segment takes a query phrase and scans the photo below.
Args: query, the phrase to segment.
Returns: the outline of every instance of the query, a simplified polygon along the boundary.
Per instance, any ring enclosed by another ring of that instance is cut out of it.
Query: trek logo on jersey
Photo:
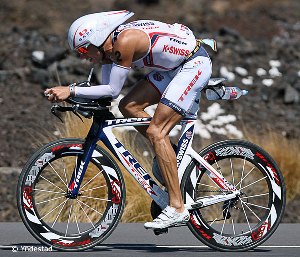
[[[176,42],[178,44],[187,45],[187,43],[174,38],[170,38],[170,41]]]
[[[199,69],[198,72],[192,80],[188,86],[184,91],[182,95],[179,97],[178,101],[182,101],[184,100],[184,96],[187,95],[197,81],[202,73],[201,69],[200,71]]]
[[[178,48],[173,46],[165,45],[163,47],[163,52],[167,52],[171,54],[183,56],[187,56],[190,52],[190,51],[183,48]]]

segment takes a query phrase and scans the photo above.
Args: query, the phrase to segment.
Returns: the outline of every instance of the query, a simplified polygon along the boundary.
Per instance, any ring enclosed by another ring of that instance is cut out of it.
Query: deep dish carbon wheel
[[[123,211],[125,202],[125,186],[122,175],[117,165],[103,149],[97,146],[93,153],[92,159],[88,166],[77,197],[74,199],[67,197],[67,187],[79,156],[83,154],[83,141],[78,139],[62,139],[44,146],[35,153],[25,166],[20,175],[17,193],[17,198],[19,213],[25,225],[32,235],[42,243],[59,250],[74,251],[82,250],[90,248],[106,239],[114,229],[118,223]]]
[[[191,211],[191,218],[188,226],[195,236],[205,244],[215,249],[222,251],[243,251],[251,249],[261,244],[271,236],[278,226],[284,213],[286,191],[282,174],[274,161],[263,149],[249,142],[238,140],[227,140],[210,145],[199,153],[208,162],[242,193],[234,199]],[[199,200],[204,197],[226,193],[221,191],[207,175],[204,167],[199,167],[199,163],[193,160],[185,172],[182,182],[182,190],[185,202],[192,200]]]

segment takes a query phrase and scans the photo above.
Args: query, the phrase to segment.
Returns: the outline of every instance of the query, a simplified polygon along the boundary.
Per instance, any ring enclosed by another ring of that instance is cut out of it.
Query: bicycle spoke
[[[240,181],[237,185],[240,183],[240,190],[242,186],[242,181],[244,178],[243,177],[245,169],[246,158],[245,156],[243,163],[242,172],[241,176],[241,180]]]
[[[268,195],[270,194],[268,193],[262,193],[262,194],[247,196],[243,197],[239,197],[242,199],[245,199],[257,197]]]
[[[233,165],[231,157],[230,159],[230,165],[231,169],[232,181],[234,187],[235,185],[234,174],[233,169]]]
[[[51,227],[52,228],[53,228],[56,222],[62,211],[64,207],[67,202],[69,199],[66,199],[67,201],[65,201],[64,205],[63,205],[58,214],[56,217],[56,218],[53,223]]]
[[[72,203],[70,208],[69,211],[68,220],[65,234],[65,238],[67,235],[68,229],[69,227],[70,219],[73,207],[73,203]]]
[[[66,173],[66,168],[63,168],[65,178],[66,182],[67,185],[68,183],[68,181]]]
[[[62,196],[54,198],[51,199],[36,203],[34,204],[38,205],[42,203],[44,203],[56,200],[62,198],[66,197],[65,196]]]
[[[39,176],[42,178],[57,188],[63,192],[64,192],[66,191],[56,185],[52,182],[47,179],[41,175]]]
[[[81,187],[81,189],[85,187],[87,185],[93,180],[100,174],[102,174],[103,170],[102,170],[99,172],[85,184]]]
[[[223,235],[223,231],[225,224],[227,216],[229,211],[229,208],[231,201],[230,199],[228,205],[226,208],[226,212],[222,227],[221,231],[221,235]],[[224,213],[224,210],[223,211]],[[224,218],[224,215],[223,216]]]
[[[78,199],[76,199],[80,206],[80,207],[83,211],[85,215],[88,219],[92,225],[93,227],[94,229],[95,227],[93,223],[89,217],[86,212],[83,208]]]
[[[196,184],[199,185],[200,185],[209,187],[217,189],[220,189],[218,187],[209,185],[208,184],[198,183]]]
[[[53,191],[40,189],[35,188],[35,189],[32,190],[37,191],[38,191],[51,193],[65,195],[65,193]]]
[[[211,227],[215,221],[218,219],[216,217],[210,224]]]
[[[253,214],[260,222],[261,220],[256,214],[247,204],[247,203],[241,200],[242,203],[245,204],[245,205]]]
[[[265,209],[270,210],[270,208],[259,205],[253,204],[248,202],[247,205],[255,206],[256,207]]]
[[[80,197],[87,198],[91,199],[104,201],[111,202],[111,200],[100,198],[88,196],[81,195]]]
[[[65,203],[68,199],[67,199],[61,203],[49,212],[39,219],[43,220],[46,216],[48,216],[50,214],[60,206]]]
[[[248,226],[251,233],[252,233],[252,229],[251,229],[249,221],[245,210],[243,204],[241,200],[239,201],[241,201],[241,205],[243,209],[244,214],[247,221]]]
[[[78,221],[77,218],[76,212],[74,212],[76,225],[78,230],[78,233],[81,234],[79,227]]]
[[[242,190],[254,184],[255,184],[264,179],[268,177],[266,176],[264,177],[262,177],[262,178],[255,181],[246,186],[242,187],[241,190]]]
[[[222,171],[219,165],[218,164],[218,163],[215,159],[215,163],[217,167],[217,171],[220,171],[220,173],[223,177]]]
[[[103,213],[100,212],[95,209],[87,204],[77,199],[79,202],[83,204],[89,208],[93,210],[102,216],[103,216]]]
[[[241,180],[236,186],[236,187],[241,183],[242,183],[243,180],[256,168],[254,166],[246,175],[242,180],[241,178]]]
[[[234,223],[234,219],[232,219],[232,224],[234,235],[236,235]]]
[[[50,162],[48,162],[49,165],[55,173],[66,187],[67,187],[67,185],[63,180],[61,177],[54,168]]]
[[[80,193],[81,193],[93,190],[101,188],[106,187],[106,185],[102,186],[100,186],[89,189],[88,189],[81,191],[80,189]]]

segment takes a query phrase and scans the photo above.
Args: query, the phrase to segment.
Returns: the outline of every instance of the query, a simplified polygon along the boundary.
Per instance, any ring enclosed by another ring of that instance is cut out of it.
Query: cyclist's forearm
[[[106,96],[108,95],[114,97],[112,98],[117,98],[119,95],[126,79],[129,72],[130,68],[125,67],[113,64],[112,68],[110,73],[109,84],[104,85],[100,85],[89,87],[75,87],[75,96],[78,97],[94,99],[100,98],[102,96]]]
[[[102,79],[101,83],[104,84],[109,84],[110,80],[110,76],[112,67],[112,64],[105,64],[103,65],[102,65],[101,69]]]

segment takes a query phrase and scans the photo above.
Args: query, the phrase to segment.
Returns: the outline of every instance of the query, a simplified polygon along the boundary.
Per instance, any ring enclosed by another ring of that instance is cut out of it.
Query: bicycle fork
[[[88,165],[91,159],[98,140],[98,135],[100,130],[102,129],[101,124],[101,120],[96,120],[96,117],[95,117],[92,125],[87,136],[83,145],[83,152],[82,156],[79,157],[76,162],[76,166],[72,174],[71,179],[68,185],[68,188],[67,197],[74,199],[80,194],[79,192],[80,186],[86,171]]]

